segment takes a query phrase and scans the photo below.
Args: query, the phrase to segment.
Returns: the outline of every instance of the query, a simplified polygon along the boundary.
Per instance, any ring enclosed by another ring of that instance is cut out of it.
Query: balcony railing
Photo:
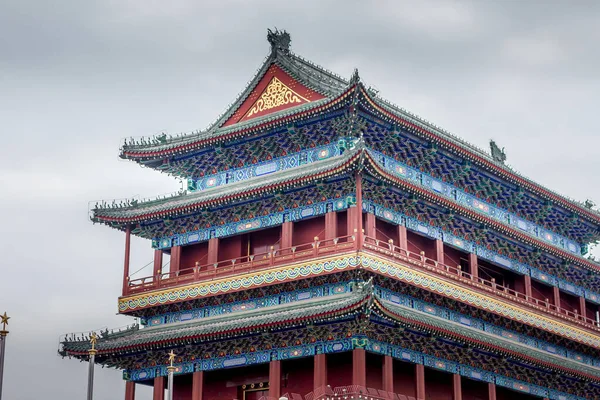
[[[269,252],[234,258],[217,262],[212,264],[196,265],[191,268],[182,269],[172,272],[161,273],[156,275],[130,280],[127,287],[127,295],[146,291],[175,286],[197,281],[209,281],[228,276],[236,275],[248,272],[254,272],[293,262],[355,249],[355,235],[320,240],[316,237],[313,242],[297,245],[288,248],[276,249],[272,248]]]
[[[508,300],[535,308],[537,310],[567,318],[574,322],[598,329],[600,327],[597,321],[581,314],[577,311],[571,311],[557,306],[547,301],[538,299],[520,292],[497,284],[494,279],[487,280],[480,277],[476,277],[469,273],[462,270],[460,266],[455,267],[444,264],[432,259],[425,257],[424,252],[415,253],[395,245],[390,240],[388,242],[365,236],[363,247],[366,249],[372,250],[389,257],[407,262],[412,266],[424,271],[436,273],[435,274],[476,288],[483,292],[490,293]]]
[[[363,240],[359,241],[356,235],[321,240],[317,236],[312,242],[281,249],[272,248],[269,252],[250,255],[203,265],[197,264],[193,267],[130,280],[123,295],[128,295],[200,281],[209,281],[224,277],[270,269],[277,266],[336,253],[357,250],[359,245],[366,250],[374,251],[387,258],[408,263],[413,267],[474,288],[479,291],[555,316],[567,319],[581,325],[600,331],[600,323],[578,312],[559,307],[549,302],[497,284],[494,279],[487,280],[462,270],[460,266],[455,267],[444,264],[425,256],[424,252],[416,253],[395,245],[392,241],[386,241],[363,235]]]

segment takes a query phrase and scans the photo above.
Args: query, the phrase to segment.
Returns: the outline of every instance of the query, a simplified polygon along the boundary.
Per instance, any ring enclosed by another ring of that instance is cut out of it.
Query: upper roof
[[[356,71],[349,81],[290,52],[290,35],[286,32],[268,30],[268,39],[271,46],[271,52],[245,89],[225,112],[208,129],[172,138],[163,134],[151,139],[125,143],[121,149],[121,157],[133,160],[146,166],[159,169],[173,158],[196,152],[200,149],[217,145],[222,142],[254,134],[261,131],[309,117],[332,108],[344,101],[350,107],[358,102],[358,95],[367,108],[382,117],[471,161],[479,167],[485,169],[558,205],[596,223],[600,223],[600,212],[595,211],[581,203],[549,190],[516,172],[484,151],[378,96],[375,92],[364,87]]]

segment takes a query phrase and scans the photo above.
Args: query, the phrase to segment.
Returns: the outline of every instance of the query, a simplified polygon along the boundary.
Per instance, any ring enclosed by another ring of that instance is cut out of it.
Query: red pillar
[[[357,172],[356,175],[356,210],[357,208],[356,215],[356,226],[358,235],[357,236],[357,244],[358,248],[362,248],[363,238],[363,234],[362,211],[362,178],[361,174]]]
[[[393,368],[393,360],[391,356],[386,355],[383,359],[383,390],[387,392],[394,393]]]
[[[453,400],[462,400],[461,376],[458,374],[453,374]]]
[[[479,274],[478,273],[478,259],[476,254],[474,253],[469,253],[469,262],[470,274],[472,275],[474,279],[478,278]]]
[[[553,297],[554,305],[559,308],[561,307],[560,296],[560,289],[556,286],[554,286],[553,289]]]
[[[424,365],[420,364],[416,364],[416,394],[417,400],[424,400],[425,398],[425,374]]]
[[[435,241],[436,261],[440,263],[444,264],[444,247],[443,249],[444,244],[442,240],[440,239],[436,239]]]
[[[370,237],[372,238],[376,238],[376,219],[374,214],[370,213],[366,213],[365,230],[365,235]]]
[[[402,249],[408,249],[407,230],[405,226],[399,224],[398,229],[398,235],[399,241],[397,245]]]
[[[313,391],[318,389],[327,385],[327,373],[326,354],[316,354],[314,357],[314,370]]]
[[[329,240],[333,239],[337,237],[337,212],[334,211],[326,213],[325,218],[325,240]],[[330,245],[334,243],[331,242],[327,242],[326,245]]]
[[[160,273],[162,273],[162,268],[163,254],[162,250],[155,250],[154,253],[153,275],[155,277]]]
[[[219,239],[217,238],[210,238],[208,244],[207,260],[207,264],[212,265],[217,263],[218,261]]]
[[[533,297],[532,296],[532,288],[531,277],[528,275],[524,275],[524,279],[525,295],[529,298]]]
[[[126,228],[125,251],[124,262],[124,266],[123,287],[122,294],[125,295],[127,294],[128,285],[129,281],[129,275],[130,253],[131,226],[127,226]]]
[[[153,394],[153,400],[164,400],[165,382],[165,378],[163,377],[156,377],[155,379],[154,377]]]
[[[496,400],[496,385],[493,383],[488,383],[488,400]]]
[[[198,371],[193,373],[192,380],[192,400],[202,400],[203,398],[204,373],[204,371]]]
[[[272,360],[269,365],[269,396],[274,398],[279,399],[281,394],[281,362],[278,360]]]
[[[583,297],[579,297],[579,302],[580,314],[585,320],[585,317],[587,317],[586,301],[584,297],[582,296]]]
[[[131,381],[126,381],[125,386],[125,400],[135,400],[135,382]]]
[[[353,350],[353,369],[352,384],[361,386],[366,388],[366,353],[364,349],[357,349],[359,348]]]
[[[180,264],[181,246],[175,246],[171,248],[170,269],[169,269],[171,276],[175,276],[175,273],[179,271],[180,269]]]
[[[350,235],[355,235],[355,240],[357,241],[358,240],[358,236],[356,232],[354,231],[358,229],[357,226],[357,207],[356,206],[348,208],[347,213],[347,234]]]
[[[282,224],[281,239],[281,248],[284,249],[288,248],[288,249],[292,247],[293,233],[293,222],[287,221]]]

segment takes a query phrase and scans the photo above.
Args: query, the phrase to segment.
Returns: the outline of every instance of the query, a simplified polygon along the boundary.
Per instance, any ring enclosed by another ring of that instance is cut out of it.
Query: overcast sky
[[[600,3],[596,1],[360,1],[227,1],[157,0],[55,1],[0,0],[0,249],[2,256],[0,283],[0,314],[5,310],[12,316],[5,363],[4,400],[32,400],[42,398],[77,400],[85,397],[87,365],[55,355],[60,334],[127,325],[132,320],[115,314],[122,276],[124,234],[88,221],[88,202],[94,200],[158,195],[179,189],[175,179],[118,159],[118,147],[124,137],[193,131],[211,123],[247,84],[269,51],[265,29],[276,27],[290,31],[294,52],[348,78],[356,66],[366,84],[376,87],[384,97],[485,149],[490,138],[506,149],[509,164],[527,176],[559,192],[580,200],[593,199],[600,204],[598,112],[600,101]],[[95,400],[113,400],[124,396],[120,371],[97,369]],[[153,259],[149,241],[133,240],[132,270],[137,269]],[[150,390],[139,390],[137,399],[150,399]]]

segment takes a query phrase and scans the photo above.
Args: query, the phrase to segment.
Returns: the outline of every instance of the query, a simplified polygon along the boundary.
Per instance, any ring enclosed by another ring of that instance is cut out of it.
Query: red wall
[[[279,249],[279,247],[281,236],[281,226],[275,227],[258,231],[255,231],[249,234],[250,240],[250,249],[251,254],[260,254],[269,252],[272,245],[275,249]]]
[[[348,235],[347,222],[347,211],[340,211],[338,212],[337,213],[337,236],[339,237]]]
[[[561,303],[560,307],[569,311],[573,311],[573,313],[576,309],[578,313],[580,312],[579,299],[579,298],[566,292],[560,291],[560,299]]]
[[[495,278],[498,285],[503,286],[507,286],[511,289],[519,291],[524,294],[525,292],[523,280],[523,276],[522,276],[486,261],[481,259],[478,260],[479,270],[479,277],[487,280],[491,280],[491,278]]]
[[[435,240],[426,237],[415,233],[410,231],[407,232],[408,250],[418,254],[422,251],[424,251],[427,258],[434,259],[436,258],[435,245]]]
[[[315,358],[311,357],[282,361],[282,378],[281,393],[296,393],[303,396],[314,390],[313,389],[314,359]]]
[[[532,296],[537,299],[544,301],[548,299],[551,304],[553,304],[553,288],[550,286],[543,283],[532,280]]]
[[[327,354],[327,378],[328,384],[333,388],[339,386],[346,386],[352,384],[352,351],[341,353]]]
[[[416,379],[415,364],[409,363],[394,359],[393,362],[394,388],[394,392],[398,394],[402,394],[406,396],[416,397]]]
[[[185,375],[174,376],[174,385],[173,400],[192,400],[192,374],[187,374]]]
[[[461,377],[462,393],[462,400],[488,400],[488,382],[477,381]]]
[[[432,369],[425,368],[425,392],[427,400],[452,400],[453,395],[452,374]]]
[[[386,221],[376,218],[376,239],[381,240],[387,242],[391,239],[393,240],[395,245],[398,245],[398,227]]]
[[[219,240],[218,261],[227,260],[247,255],[247,235],[236,235],[238,236],[227,237]]]
[[[588,301],[586,301],[586,316],[591,319],[596,320],[596,311],[598,311],[599,307],[595,304]]]
[[[292,244],[295,245],[303,244],[313,242],[316,235],[321,239],[325,238],[324,232],[325,226],[325,217],[323,216],[313,218],[294,222],[292,240]]]
[[[378,354],[366,353],[366,384],[367,388],[383,389],[383,356]]]
[[[204,390],[203,398],[213,400],[224,400],[241,399],[241,386],[245,384],[249,385],[253,383],[257,384],[263,382],[268,382],[269,372],[269,364],[261,364],[245,367],[228,369],[213,371],[206,371],[204,375]]]
[[[444,244],[444,264],[455,268],[460,265],[462,269],[462,271],[470,273],[469,262],[469,255],[468,253],[449,246]]]
[[[180,266],[180,270],[188,269],[194,267],[197,261],[201,266],[207,264],[208,246],[208,242],[203,242],[195,245],[183,246],[181,250]]]

